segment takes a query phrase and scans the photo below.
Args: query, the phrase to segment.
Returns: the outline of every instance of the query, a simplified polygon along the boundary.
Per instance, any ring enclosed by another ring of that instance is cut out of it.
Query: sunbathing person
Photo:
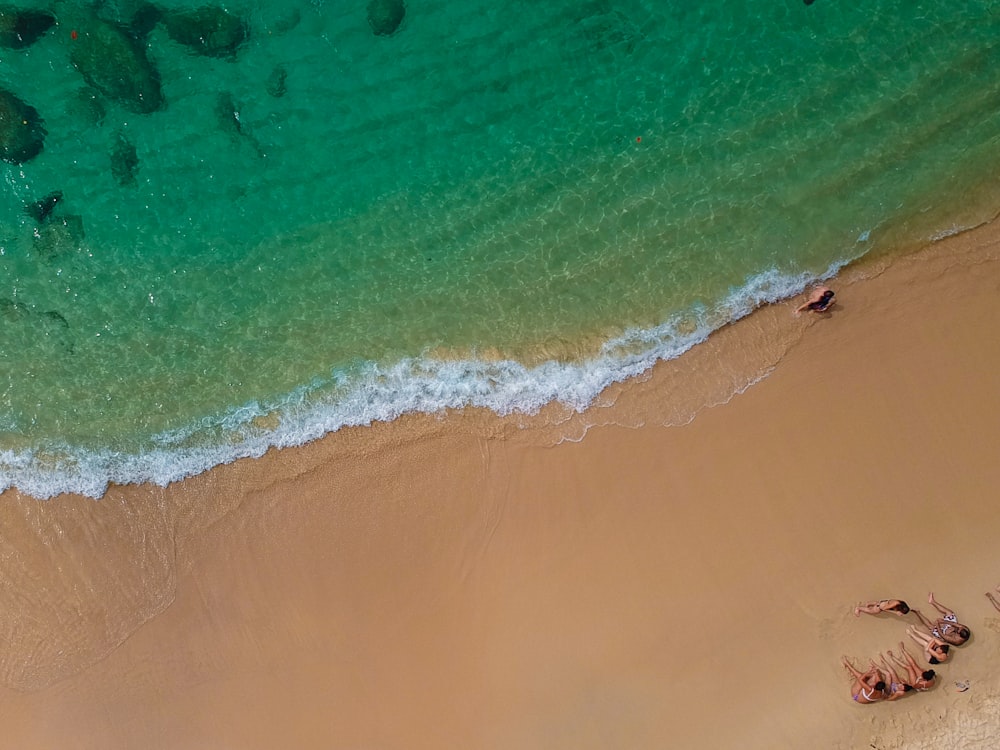
[[[878,668],[873,665],[871,669],[864,673],[860,672],[844,655],[843,660],[844,665],[854,678],[854,682],[852,686],[852,696],[855,702],[866,704],[874,703],[886,699],[886,687],[885,677]]]
[[[911,610],[932,635],[952,645],[958,646],[963,644],[969,639],[971,632],[968,627],[958,622],[954,612],[938,603],[934,598],[933,593],[931,593],[928,600],[938,611],[942,616],[932,623],[919,611],[915,609]]]
[[[886,659],[884,655],[880,655],[881,668],[873,659],[871,662],[871,667],[879,671],[888,678],[885,692],[886,696],[885,701],[894,701],[902,697],[908,693],[914,691],[913,686],[902,681],[897,674],[894,668]]]
[[[891,650],[887,652],[889,656],[897,665],[907,670],[909,684],[917,691],[925,691],[934,685],[936,675],[933,669],[921,671],[912,656],[906,651],[904,643],[900,642],[899,647],[903,658],[897,657]]]
[[[795,314],[797,315],[806,310],[814,312],[825,312],[834,302],[835,293],[826,286],[820,286],[815,289],[804,303],[795,310]]]
[[[919,630],[913,626],[909,626],[907,633],[912,639],[923,647],[926,656],[930,664],[934,665],[942,663],[948,659],[948,654],[950,645],[928,633]]]
[[[904,600],[892,599],[885,599],[878,601],[873,601],[866,604],[859,603],[855,608],[854,612],[855,616],[859,616],[863,612],[868,614],[875,615],[885,612],[890,612],[898,616],[902,616],[908,613],[910,609]]]

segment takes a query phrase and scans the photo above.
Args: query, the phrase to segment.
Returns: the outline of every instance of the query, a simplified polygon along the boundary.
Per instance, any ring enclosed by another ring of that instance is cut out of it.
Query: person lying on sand
[[[854,678],[851,691],[854,701],[863,704],[874,703],[886,699],[886,684],[885,677],[878,668],[874,666],[866,672],[862,673],[849,661],[847,657],[843,656],[843,664]]]
[[[963,644],[969,639],[971,632],[968,627],[959,623],[954,612],[938,603],[934,598],[933,593],[930,593],[928,601],[935,607],[942,616],[937,619],[932,623],[918,610],[914,609],[911,610],[932,635],[951,645],[959,646]]]
[[[805,303],[795,310],[795,314],[797,315],[806,310],[814,312],[824,312],[833,305],[835,293],[829,287],[821,286],[815,289]]]
[[[942,663],[948,659],[948,654],[950,645],[933,636],[928,633],[918,630],[914,626],[910,626],[906,633],[916,642],[922,646],[929,663],[933,665]]]
[[[901,681],[894,668],[886,659],[885,655],[880,655],[881,668],[872,659],[871,664],[872,668],[880,671],[888,677],[888,681],[885,700],[889,701],[893,701],[902,697],[907,693],[914,691],[914,686]]]
[[[855,616],[859,616],[863,612],[868,614],[875,615],[885,612],[890,612],[898,616],[902,616],[908,613],[910,609],[906,602],[898,599],[884,599],[879,601],[873,601],[866,604],[859,603],[855,608],[854,612]]]
[[[904,643],[901,641],[899,645],[902,658],[896,656],[892,651],[888,651],[888,656],[898,665],[907,670],[908,676],[908,683],[917,691],[925,691],[934,685],[936,675],[933,669],[921,671],[912,656],[906,651]]]

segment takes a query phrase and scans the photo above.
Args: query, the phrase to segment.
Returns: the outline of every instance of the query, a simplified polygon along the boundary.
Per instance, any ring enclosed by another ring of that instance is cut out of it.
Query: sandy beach
[[[792,315],[800,299],[770,306],[725,329],[677,363],[663,363],[647,378],[615,388],[595,409],[555,428],[533,428],[474,411],[339,432],[310,445],[222,467],[173,486],[112,488],[101,501],[64,496],[44,503],[7,491],[0,502],[0,675],[4,746],[22,748],[314,748],[538,750],[601,748],[987,748],[1000,731],[1000,616],[983,595],[1000,581],[1000,460],[1000,380],[1000,226],[993,222],[880,268],[864,264],[831,281],[839,302],[828,315]],[[929,590],[973,629],[972,639],[943,666],[935,689],[891,704],[856,706],[840,659],[845,654],[860,664],[899,643],[911,618],[853,616],[857,601],[897,596],[930,613]],[[717,390],[723,402],[690,416],[677,402],[705,403]]]

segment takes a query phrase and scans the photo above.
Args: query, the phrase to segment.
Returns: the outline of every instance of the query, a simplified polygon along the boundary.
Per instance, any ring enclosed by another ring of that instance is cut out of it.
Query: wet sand
[[[579,440],[551,445],[551,430],[514,429],[509,421],[472,411],[341,432],[311,445],[225,466],[168,488],[113,488],[101,502],[67,497],[41,503],[8,491],[0,504],[0,635],[0,713],[8,746],[30,748],[518,748],[887,748],[988,747],[1000,729],[1000,616],[982,594],[1000,581],[1000,460],[1000,379],[1000,228],[994,222],[881,269],[850,269],[833,282],[839,301],[828,315],[792,316],[799,299],[771,306],[726,329],[681,364],[663,363],[647,379],[614,389],[615,405],[559,427]],[[862,663],[903,639],[906,619],[852,615],[857,601],[898,596],[925,610],[930,589],[974,629],[972,640],[939,669],[943,678],[935,690],[891,704],[859,706],[852,703],[841,654]],[[670,406],[677,392],[723,378],[734,357],[769,377],[680,426]],[[773,351],[744,345],[780,328],[782,345]],[[592,422],[644,423],[641,427],[583,426]]]

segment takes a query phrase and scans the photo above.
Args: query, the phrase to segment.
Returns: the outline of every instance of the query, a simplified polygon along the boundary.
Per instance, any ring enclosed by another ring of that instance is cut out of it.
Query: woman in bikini
[[[831,307],[834,302],[835,293],[829,287],[821,286],[814,290],[806,302],[795,310],[795,314],[797,315],[806,310],[814,312],[824,312]]]
[[[915,609],[911,610],[933,636],[951,645],[959,646],[964,644],[969,639],[971,632],[968,627],[958,622],[954,612],[938,603],[931,592],[928,600],[938,611],[942,615],[933,623],[919,611]]]
[[[950,645],[928,633],[917,630],[916,627],[911,625],[906,632],[914,641],[922,646],[929,663],[933,665],[942,663],[948,659],[948,654]]]
[[[854,612],[855,616],[859,617],[862,612],[867,614],[876,615],[885,612],[890,612],[898,616],[902,616],[908,613],[910,609],[906,602],[898,599],[884,599],[879,601],[873,601],[866,604],[860,603],[855,607]]]
[[[854,678],[854,682],[852,686],[852,696],[855,702],[862,704],[874,703],[886,699],[886,692],[887,686],[885,677],[877,667],[873,665],[869,671],[862,673],[844,655],[843,660],[844,666]]]
[[[878,670],[889,677],[888,682],[885,692],[886,694],[885,700],[890,701],[894,701],[915,690],[913,686],[902,681],[897,674],[894,668],[886,659],[885,655],[880,655],[881,668],[872,659],[871,664],[872,669]]]
[[[904,643],[901,641],[899,645],[902,658],[896,656],[892,651],[888,651],[888,655],[897,665],[907,670],[909,683],[916,691],[925,691],[934,685],[936,675],[933,669],[921,671],[918,665],[911,655],[906,651]]]

